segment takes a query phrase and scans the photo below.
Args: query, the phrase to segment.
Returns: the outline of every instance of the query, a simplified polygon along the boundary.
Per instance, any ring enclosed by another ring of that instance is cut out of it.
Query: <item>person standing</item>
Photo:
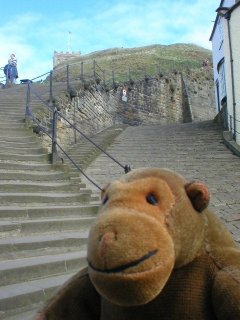
[[[17,64],[17,60],[15,54],[11,54],[8,60],[8,64],[12,66],[15,66],[16,68]]]
[[[8,60],[8,65],[6,72],[7,72],[6,76],[7,80],[7,83],[10,84],[10,85],[15,83],[17,78],[18,78],[17,63],[17,59],[15,55],[16,54],[11,54]]]

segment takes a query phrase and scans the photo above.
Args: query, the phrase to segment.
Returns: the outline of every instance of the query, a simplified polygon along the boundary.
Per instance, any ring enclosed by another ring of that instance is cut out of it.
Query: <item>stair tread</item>
[[[54,204],[49,208],[49,205],[44,204],[40,207],[42,208],[37,208],[34,206],[28,205],[30,206],[22,206],[20,209],[18,206],[14,205],[8,205],[10,206],[2,205],[0,207],[0,213],[1,211],[14,210],[18,210],[18,209],[22,211],[25,210],[29,212],[32,210],[33,211],[41,209],[41,210],[52,209],[63,209],[70,208],[68,209],[75,208],[88,208],[89,206],[92,207],[98,207],[100,203],[101,202],[98,202],[93,204],[91,203],[88,204],[84,203],[66,203],[63,205],[58,204]]]
[[[35,170],[31,170],[30,174],[28,171],[21,169],[8,169],[10,170],[2,169],[0,167],[0,174],[7,173],[26,173],[26,175],[32,174],[33,175],[39,176],[39,175],[43,176],[56,175],[63,175],[68,176],[65,172],[58,170],[47,171],[47,172]]]
[[[81,251],[67,253],[51,255],[32,257],[16,259],[14,260],[0,261],[0,272],[4,271],[5,270],[12,270],[14,269],[28,267],[40,265],[44,265],[50,263],[61,261],[64,261],[73,259],[77,259],[86,258],[86,250],[79,250]],[[1,291],[1,286],[0,289]]]
[[[2,300],[14,297],[29,294],[33,294],[31,293],[49,289],[50,288],[54,288],[58,287],[62,285],[73,276],[74,276],[74,273],[70,273],[68,274],[55,276],[53,277],[44,278],[39,280],[34,280],[16,284],[5,286],[0,287],[0,299],[3,299]]]
[[[12,221],[6,220],[0,220],[0,226],[12,225],[27,224],[47,222],[57,222],[62,221],[60,222],[69,221],[79,221],[90,220],[96,218],[93,216],[81,216],[77,217],[48,217],[41,219],[20,220],[10,220]]]
[[[1,207],[10,208],[11,208],[15,207],[20,209],[22,208],[29,209],[27,208],[34,209],[46,209],[46,203],[41,203],[42,202],[34,203],[33,202],[28,205],[28,204],[15,201],[15,202],[8,205],[5,204],[7,203],[0,204],[0,209],[1,211]],[[72,202],[74,201],[68,202],[64,201],[63,209],[64,208],[66,208],[79,205],[79,201]],[[85,201],[83,204],[95,205],[99,205],[100,203],[100,199],[98,199],[96,200],[94,196],[94,199],[90,198],[90,200],[86,203]],[[47,203],[48,204],[47,209],[48,207],[51,211],[51,208],[56,208],[57,205],[59,205],[59,202],[56,203],[54,202],[50,203]]]
[[[68,191],[62,192],[64,191],[58,192],[53,191],[41,192],[43,191],[39,192],[9,192],[11,191],[5,192],[1,192],[0,190],[0,197],[3,196],[15,196],[17,197],[29,195],[29,197],[34,196],[39,196],[49,198],[53,197],[53,196],[57,198],[68,197],[72,197],[79,196],[83,194],[90,194],[91,192],[91,190],[85,189],[80,190],[82,191],[74,192],[71,191],[67,192]]]
[[[38,242],[47,242],[52,240],[56,241],[57,240],[62,240],[71,238],[74,239],[86,238],[88,235],[88,231],[78,230],[80,231],[76,231],[66,232],[67,231],[62,232],[60,231],[56,233],[40,235],[35,235],[35,234],[27,236],[17,236],[5,238],[0,239],[0,245],[13,244],[20,244]]]
[[[0,180],[0,185],[13,185],[17,186],[18,185],[24,185],[39,186],[59,186],[72,186],[72,185],[69,181],[59,180],[55,181],[57,182],[47,181],[29,181],[23,180],[25,181],[11,180]]]

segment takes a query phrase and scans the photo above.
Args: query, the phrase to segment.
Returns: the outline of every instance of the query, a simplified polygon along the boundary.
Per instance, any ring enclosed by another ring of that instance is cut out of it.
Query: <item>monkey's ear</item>
[[[196,211],[201,212],[208,206],[210,197],[209,191],[207,187],[204,183],[200,182],[191,182],[187,184],[186,183],[185,188],[186,192],[193,206]]]

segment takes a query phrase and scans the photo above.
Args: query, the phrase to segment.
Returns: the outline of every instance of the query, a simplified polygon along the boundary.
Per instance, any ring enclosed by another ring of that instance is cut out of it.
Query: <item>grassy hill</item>
[[[90,78],[94,75],[102,80],[105,79],[106,83],[111,82],[113,78],[117,82],[122,82],[130,80],[136,80],[145,76],[152,76],[162,72],[168,72],[174,70],[180,71],[180,70],[200,68],[204,59],[211,61],[211,51],[195,45],[189,44],[174,44],[172,45],[156,45],[134,48],[115,48],[99,51],[84,55],[79,58],[70,59],[70,60],[57,66],[55,74],[55,78],[61,78],[63,75],[64,65],[69,64],[70,75],[74,78],[78,78],[83,70],[84,79]],[[96,61],[95,68],[93,63],[94,59]]]

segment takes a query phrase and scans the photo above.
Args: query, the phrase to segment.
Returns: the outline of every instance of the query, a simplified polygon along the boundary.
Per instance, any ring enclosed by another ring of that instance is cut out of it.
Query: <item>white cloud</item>
[[[99,1],[93,5],[98,11],[92,16],[81,15],[81,12],[64,12],[55,17],[42,15],[28,12],[22,15],[16,15],[4,25],[0,25],[0,43],[2,44],[0,54],[0,67],[5,65],[9,55],[13,52],[17,54],[19,74],[20,78],[31,78],[48,71],[52,68],[52,59],[54,51],[68,51],[68,31],[72,31],[70,47],[73,51],[80,51],[84,54],[98,50],[114,47],[134,47],[152,44],[170,44],[179,42],[194,43],[207,48],[211,48],[209,38],[213,24],[211,21],[215,18],[215,9],[219,4],[219,0],[215,0],[207,3],[201,0],[156,1],[152,0],[141,2],[133,0],[124,3],[117,0],[110,3],[106,1]]]

